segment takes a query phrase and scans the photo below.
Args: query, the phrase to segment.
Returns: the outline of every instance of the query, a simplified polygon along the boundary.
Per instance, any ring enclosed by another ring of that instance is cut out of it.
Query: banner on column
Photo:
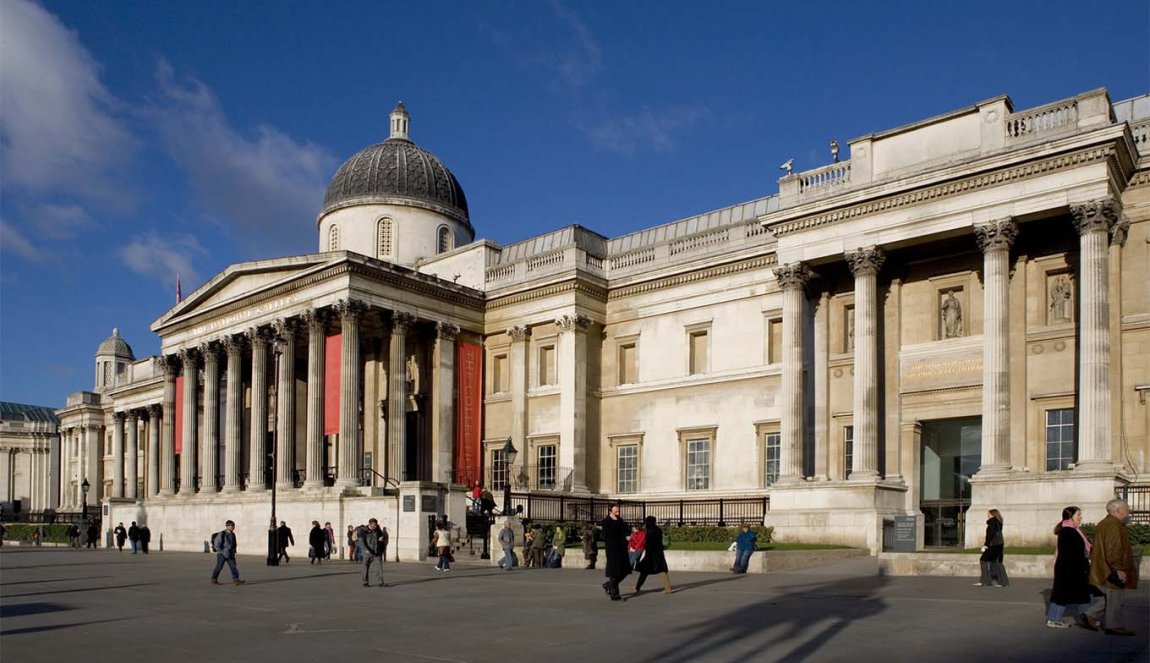
[[[182,451],[182,430],[184,390],[184,376],[180,375],[176,377],[175,386],[175,402],[174,425],[174,442],[175,454],[180,454]]]
[[[456,371],[458,396],[455,457],[455,482],[468,485],[481,481],[481,452],[482,436],[481,425],[482,403],[482,365],[483,349],[481,344],[459,341],[457,345]]]
[[[324,410],[323,421],[324,435],[338,434],[340,426],[340,395],[342,334],[337,334],[325,336],[324,357]]]

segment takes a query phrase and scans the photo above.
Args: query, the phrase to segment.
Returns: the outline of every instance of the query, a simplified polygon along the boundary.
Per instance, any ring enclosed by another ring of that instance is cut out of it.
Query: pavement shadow
[[[157,583],[147,582],[149,583],[138,583],[122,585],[105,586],[88,588],[79,588],[59,590],[52,591],[32,592],[16,594],[3,594],[4,599],[33,596],[66,594],[73,593],[81,593],[101,591],[116,589],[123,589],[156,585]]]
[[[770,646],[789,647],[790,653],[776,660],[792,663],[810,660],[819,650],[855,621],[874,616],[886,609],[877,591],[889,582],[884,576],[838,579],[801,586],[751,605],[742,607],[677,630],[683,637],[644,660],[662,663],[689,663],[700,659],[740,661],[764,660],[767,655],[765,648]],[[767,628],[777,632],[755,652],[746,652],[747,643],[762,638]],[[811,619],[810,608],[816,601],[820,610],[816,618]]]
[[[0,619],[41,614],[46,614],[65,611],[75,609],[71,606],[50,602],[32,602],[34,603],[14,604],[10,604],[0,605]]]
[[[28,584],[36,584],[60,582],[71,582],[81,580],[103,579],[115,577],[108,575],[101,576],[79,576],[81,577],[72,576],[61,578],[10,582],[8,581],[0,582],[3,587]]]
[[[677,584],[672,580],[672,593],[680,593],[689,591],[707,586],[740,580],[742,576],[730,576],[681,584]],[[639,596],[654,593],[658,593],[662,594],[664,591],[661,585],[661,581],[656,577],[649,577],[644,584],[650,587],[632,593],[628,596],[624,597],[624,600],[631,600]],[[653,582],[656,584],[648,585]]]
[[[31,634],[66,629],[81,626],[114,622],[123,621],[127,618],[115,618],[117,619],[94,620],[64,624],[29,627],[14,629],[8,629],[0,630],[0,636],[11,636],[25,634]]]

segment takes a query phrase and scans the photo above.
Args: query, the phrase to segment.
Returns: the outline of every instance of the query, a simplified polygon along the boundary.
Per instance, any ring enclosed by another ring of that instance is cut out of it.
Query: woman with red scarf
[[[1080,527],[1082,519],[1081,510],[1075,506],[1067,506],[1062,513],[1062,520],[1053,531],[1058,536],[1054,569],[1054,582],[1047,613],[1046,626],[1052,628],[1069,628],[1070,624],[1062,620],[1068,606],[1076,606],[1078,614],[1076,620],[1079,625],[1090,630],[1099,631],[1097,621],[1085,614],[1092,601],[1092,594],[1088,579],[1092,545]]]

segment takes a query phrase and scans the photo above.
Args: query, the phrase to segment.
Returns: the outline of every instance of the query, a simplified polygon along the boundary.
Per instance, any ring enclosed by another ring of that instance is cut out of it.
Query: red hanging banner
[[[176,376],[175,391],[174,435],[174,442],[175,454],[180,454],[182,451],[182,430],[184,391],[184,375]]]
[[[324,435],[338,434],[340,427],[340,398],[341,364],[342,335],[338,333],[326,337],[324,351]]]
[[[461,341],[457,343],[456,371],[458,396],[455,459],[455,482],[466,485],[473,485],[481,480],[481,455],[482,435],[481,427],[482,401],[482,365],[483,349],[480,344]]]

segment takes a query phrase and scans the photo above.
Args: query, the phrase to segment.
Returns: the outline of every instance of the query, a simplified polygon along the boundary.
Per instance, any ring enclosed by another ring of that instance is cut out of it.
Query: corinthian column
[[[276,321],[273,328],[282,343],[277,342],[279,353],[276,359],[277,376],[276,397],[276,455],[275,480],[277,490],[285,490],[294,488],[293,477],[294,462],[295,404],[294,374],[295,364],[295,337],[298,325],[295,319],[287,318]]]
[[[1080,237],[1079,279],[1081,296],[1080,303],[1079,382],[1078,387],[1079,413],[1077,471],[1113,470],[1114,463],[1111,442],[1111,407],[1109,395],[1110,371],[1109,294],[1109,258],[1108,247],[1112,233],[1119,242],[1125,237],[1126,220],[1122,219],[1119,204],[1110,198],[1071,207],[1073,221]]]
[[[174,494],[175,478],[175,428],[176,380],[179,369],[179,363],[175,356],[165,356],[158,361],[164,372],[162,430],[160,458],[160,465],[159,496],[170,496]]]
[[[306,475],[304,487],[310,489],[322,488],[324,484],[323,465],[324,409],[324,393],[325,389],[324,374],[325,312],[319,309],[313,309],[306,312],[303,317],[308,333],[308,360],[306,428]]]
[[[227,367],[225,392],[224,483],[223,492],[234,493],[241,490],[242,436],[243,410],[242,355],[243,341],[241,336],[228,336],[223,339],[223,344],[226,354]]]
[[[877,275],[886,257],[881,249],[872,246],[844,254],[855,280],[855,295],[853,417],[854,436],[850,480],[859,481],[873,481],[878,479],[878,412]]]
[[[155,496],[160,492],[161,442],[161,421],[164,416],[163,405],[149,405],[148,410],[148,433],[146,486],[145,491],[147,497]],[[165,383],[165,395],[167,390]]]
[[[455,422],[454,396],[456,368],[456,342],[460,329],[457,325],[439,322],[436,327],[436,337],[433,363],[431,368],[433,417],[432,422],[432,476],[434,480],[452,481],[457,479],[451,476],[455,449]]]
[[[780,430],[780,475],[775,484],[795,483],[802,480],[804,475],[802,457],[804,429],[803,415],[804,407],[802,351],[805,308],[805,288],[812,275],[804,263],[792,263],[775,269],[774,273],[782,289],[783,301],[782,382],[780,396],[782,400]]]
[[[251,388],[249,457],[248,482],[247,491],[261,491],[269,489],[265,472],[268,453],[267,447],[268,417],[267,345],[268,331],[263,328],[249,328],[246,333],[252,352],[252,369]]]
[[[392,330],[389,349],[388,386],[388,475],[402,481],[415,479],[406,475],[406,411],[408,379],[406,361],[406,336],[414,323],[414,315],[395,311],[392,316]]]
[[[124,496],[133,499],[138,498],[138,464],[139,426],[140,420],[138,410],[128,411],[127,420],[127,454],[125,470],[125,489]]]
[[[558,374],[560,381],[560,428],[559,465],[573,471],[570,489],[576,492],[587,492],[586,479],[586,399],[587,329],[592,321],[586,315],[563,315],[555,321],[560,333],[558,341]],[[563,481],[566,477],[556,476],[557,481]]]
[[[199,382],[199,358],[194,350],[184,349],[180,354],[184,377],[183,384],[183,402],[181,427],[182,433],[180,467],[181,486],[178,494],[188,496],[196,492],[195,482],[196,472],[196,453],[197,393]]]
[[[347,299],[337,302],[336,309],[341,325],[340,421],[337,485],[341,490],[358,487],[360,465],[362,454],[360,448],[360,417],[359,413],[360,397],[360,321],[366,310],[366,305],[359,301]]]
[[[112,478],[111,497],[120,498],[124,496],[123,488],[124,484],[124,426],[127,415],[123,412],[114,412],[113,417],[112,444],[113,467]]]
[[[219,363],[218,346],[214,342],[200,346],[200,352],[204,359],[204,368],[203,429],[201,437],[201,450],[200,466],[201,481],[200,491],[206,493],[219,492],[216,480],[220,440],[219,435]]]
[[[527,348],[531,334],[530,326],[515,326],[506,331],[512,342],[509,354],[509,374],[512,412],[511,437],[513,445],[519,451],[520,465],[526,463],[528,421],[527,416],[527,393],[528,389]],[[513,468],[508,467],[508,481],[513,483],[517,473]]]
[[[1009,260],[1010,249],[1018,233],[1017,224],[1010,218],[975,226],[976,240],[984,255],[984,316],[982,414],[982,460],[979,474],[1003,473],[1010,471],[1009,330]]]

